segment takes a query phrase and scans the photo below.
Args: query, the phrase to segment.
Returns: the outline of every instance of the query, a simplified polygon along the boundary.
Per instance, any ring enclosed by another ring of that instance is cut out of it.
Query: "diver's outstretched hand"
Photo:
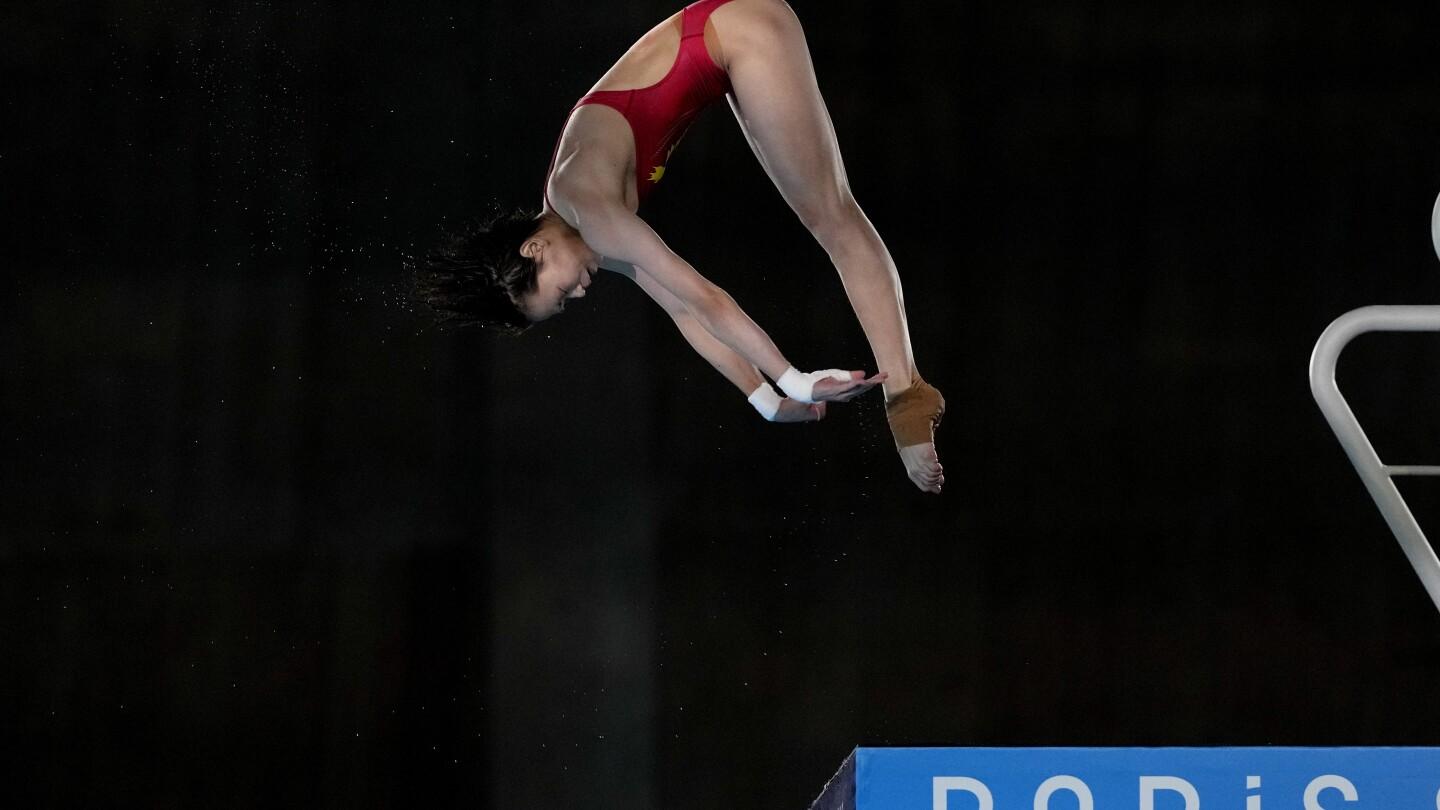
[[[782,398],[773,421],[781,423],[796,423],[818,421],[824,418],[826,411],[826,403],[822,402],[814,403],[805,403],[789,398]]]
[[[830,378],[817,380],[814,384],[811,397],[816,403],[831,402],[846,402],[864,393],[885,380],[888,375],[882,372],[866,379],[864,371],[850,371],[850,380],[841,380]]]

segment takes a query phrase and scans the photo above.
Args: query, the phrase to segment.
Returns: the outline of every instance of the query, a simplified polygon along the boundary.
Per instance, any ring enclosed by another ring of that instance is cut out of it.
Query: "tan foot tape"
[[[921,444],[933,441],[933,431],[940,423],[945,410],[945,401],[939,391],[925,382],[917,375],[909,387],[886,403],[887,417],[898,448]]]

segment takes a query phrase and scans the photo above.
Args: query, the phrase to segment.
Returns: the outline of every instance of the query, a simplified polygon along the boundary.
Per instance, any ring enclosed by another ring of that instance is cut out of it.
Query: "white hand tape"
[[[849,381],[852,377],[848,371],[837,369],[830,369],[805,373],[801,373],[792,366],[783,373],[776,383],[787,396],[798,401],[808,403],[813,403],[813,388],[815,383],[824,379],[833,379],[839,381]]]
[[[763,382],[749,395],[748,400],[767,421],[774,421],[783,398],[776,392],[768,382]]]

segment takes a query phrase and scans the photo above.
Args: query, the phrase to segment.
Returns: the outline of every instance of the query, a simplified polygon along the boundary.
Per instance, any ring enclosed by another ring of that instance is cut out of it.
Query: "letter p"
[[[952,790],[959,790],[969,792],[977,798],[979,803],[979,810],[993,810],[993,798],[986,785],[978,780],[967,777],[933,777],[932,781],[933,789],[933,810],[948,810],[948,792]]]

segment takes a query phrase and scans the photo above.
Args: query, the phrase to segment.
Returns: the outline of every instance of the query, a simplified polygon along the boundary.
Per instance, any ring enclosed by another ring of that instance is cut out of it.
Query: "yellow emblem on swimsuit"
[[[666,168],[664,165],[652,166],[652,171],[648,179],[652,182],[658,182],[664,175]],[[670,157],[678,145],[679,141],[678,139],[670,145],[666,152],[667,164]]]

